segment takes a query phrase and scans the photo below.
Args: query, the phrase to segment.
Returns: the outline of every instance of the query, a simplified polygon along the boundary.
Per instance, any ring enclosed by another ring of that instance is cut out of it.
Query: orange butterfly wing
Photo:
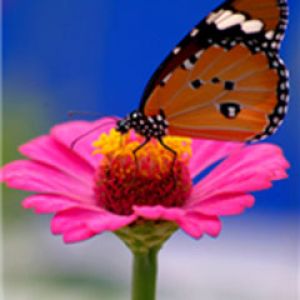
[[[260,139],[273,133],[280,124],[287,110],[288,90],[288,75],[284,65],[277,53],[286,25],[286,8],[285,1],[268,0],[263,2],[252,0],[236,0],[228,1],[213,12],[192,31],[173,51],[156,72],[146,88],[141,106],[141,110],[147,115],[157,115],[162,109],[169,124],[169,134],[201,138],[242,141]]]

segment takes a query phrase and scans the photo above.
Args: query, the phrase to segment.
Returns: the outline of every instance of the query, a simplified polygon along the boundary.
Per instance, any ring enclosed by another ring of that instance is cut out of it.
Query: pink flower
[[[114,131],[110,131],[115,125],[114,121],[105,118],[95,122],[71,122],[55,126],[48,135],[41,136],[20,147],[20,152],[29,159],[11,162],[1,169],[0,180],[6,183],[8,187],[37,193],[26,198],[23,202],[24,208],[34,208],[36,213],[54,213],[51,226],[53,234],[62,234],[65,242],[77,242],[91,237],[104,231],[117,231],[147,220],[162,220],[178,226],[194,238],[200,238],[204,233],[216,237],[220,233],[221,227],[220,216],[239,214],[254,204],[254,197],[249,193],[270,188],[273,180],[279,180],[287,177],[286,170],[289,166],[279,147],[267,143],[248,146],[238,143],[184,139],[176,137],[166,137],[165,142],[178,153],[172,170],[173,156],[154,140],[137,153],[137,164],[131,151],[143,140],[133,133],[122,138]],[[81,134],[101,124],[100,140],[98,132],[89,135],[78,143],[74,149],[70,148],[71,143]],[[219,160],[223,160],[207,175],[199,182],[193,185],[193,178]]]

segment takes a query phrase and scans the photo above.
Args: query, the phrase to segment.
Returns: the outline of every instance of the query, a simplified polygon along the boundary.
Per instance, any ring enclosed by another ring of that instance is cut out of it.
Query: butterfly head
[[[118,121],[117,124],[116,130],[122,134],[126,134],[130,129],[135,129],[139,124],[143,123],[144,116],[141,112],[137,111],[133,111],[132,113],[125,117],[125,118]]]
[[[130,129],[130,122],[127,118],[123,118],[125,119],[120,120],[117,122],[116,131],[120,132],[122,134],[126,134]]]

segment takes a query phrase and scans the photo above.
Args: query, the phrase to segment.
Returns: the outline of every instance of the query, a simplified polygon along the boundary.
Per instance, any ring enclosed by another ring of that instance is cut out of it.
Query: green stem
[[[157,264],[157,257],[158,249],[149,249],[148,252],[141,254],[134,254],[133,270],[132,285],[132,300],[155,300],[156,286]]]

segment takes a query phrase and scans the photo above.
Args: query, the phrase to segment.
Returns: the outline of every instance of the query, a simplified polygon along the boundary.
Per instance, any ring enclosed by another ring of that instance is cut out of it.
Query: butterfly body
[[[289,90],[288,73],[283,62],[279,56],[279,49],[287,24],[288,13],[286,0],[227,0],[193,28],[190,32],[173,50],[154,73],[144,91],[139,109],[118,123],[117,130],[123,133],[133,129],[148,140],[153,137],[161,141],[163,136],[167,134],[198,138],[242,142],[260,140],[274,133],[282,122],[287,111]]]
[[[146,116],[142,111],[134,111],[122,120],[118,121],[116,130],[124,134],[128,132],[131,129],[135,130],[135,132],[143,136],[147,139],[154,138],[160,139],[167,134],[168,123],[166,119],[163,111],[161,110],[158,115]]]

